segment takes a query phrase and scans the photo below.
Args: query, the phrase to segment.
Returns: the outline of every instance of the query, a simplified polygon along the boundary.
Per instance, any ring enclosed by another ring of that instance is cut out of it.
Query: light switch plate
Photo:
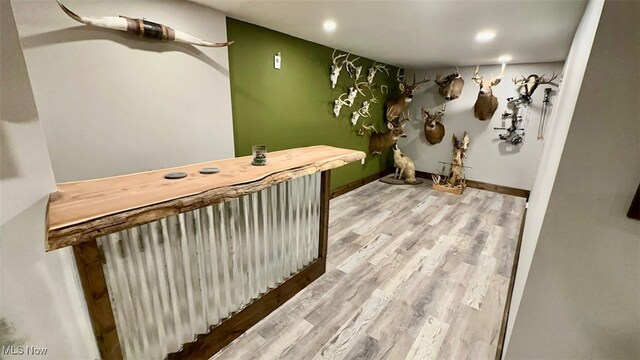
[[[274,68],[277,69],[281,69],[281,54],[279,51],[278,53],[274,55]]]

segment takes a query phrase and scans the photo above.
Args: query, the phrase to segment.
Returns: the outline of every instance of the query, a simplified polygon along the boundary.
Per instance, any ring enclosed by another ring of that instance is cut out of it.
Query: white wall
[[[527,216],[523,232],[522,244],[512,298],[505,342],[505,354],[508,347],[513,325],[519,313],[519,307],[523,291],[548,205],[560,160],[574,112],[598,24],[604,0],[591,0],[588,4],[580,24],[576,32],[564,69],[563,86],[558,95],[557,105],[551,116],[550,129],[538,168],[536,178],[529,199]]]
[[[602,1],[591,1],[575,39],[567,66],[573,71],[580,71],[589,59],[570,127],[567,123],[559,133],[569,131],[562,156],[544,156],[540,174],[549,175],[534,184],[527,222],[511,312],[510,329],[511,338],[505,355],[510,359],[605,359],[640,359],[640,223],[625,216],[640,178],[640,102],[640,23],[640,3],[606,1],[589,58],[590,41],[593,36],[602,7]]]
[[[544,141],[536,139],[545,87],[553,87],[549,115],[557,99],[557,86],[540,85],[534,94],[527,121],[524,122],[526,130],[525,141],[517,146],[498,139],[498,135],[505,132],[492,129],[496,127],[510,126],[510,120],[503,120],[501,114],[508,109],[506,99],[519,94],[511,79],[523,75],[535,74],[551,76],[554,71],[558,75],[562,70],[563,62],[554,63],[522,64],[507,64],[503,81],[493,88],[494,95],[498,98],[499,106],[491,120],[481,121],[474,117],[473,108],[480,87],[471,80],[475,67],[459,67],[465,83],[461,96],[457,99],[446,102],[446,111],[442,123],[445,127],[445,136],[440,144],[432,145],[424,137],[424,124],[420,112],[420,107],[430,108],[432,113],[445,101],[438,93],[438,88],[435,83],[429,82],[419,90],[409,108],[414,121],[404,127],[408,138],[398,140],[400,148],[412,158],[418,171],[439,172],[442,167],[439,161],[451,162],[452,135],[461,136],[466,130],[470,137],[470,144],[465,165],[470,166],[465,173],[468,179],[494,184],[529,190],[532,186]],[[448,75],[455,69],[450,68],[416,69],[408,71],[407,78],[411,79],[415,72],[417,79],[421,79],[429,72],[434,78],[437,73]],[[480,67],[480,74],[488,78],[492,74],[496,77],[500,72],[500,65]],[[560,83],[560,75],[554,83]],[[528,111],[522,110],[523,116]]]
[[[70,249],[48,253],[44,253],[44,219],[48,195],[55,190],[55,183],[43,132],[38,117],[9,1],[0,1],[1,42],[0,53],[0,192],[0,316],[8,320],[15,329],[14,337],[24,339],[24,345],[48,348],[48,359],[90,359],[98,357],[97,351]]]
[[[234,156],[227,49],[197,47],[171,42],[160,42],[144,39],[132,34],[82,25],[65,15],[54,1],[28,1],[13,1],[14,12],[38,111],[45,133],[57,182],[87,179],[182,165]],[[198,4],[182,1],[64,1],[71,10],[83,16],[119,16],[143,17],[212,41],[226,41],[226,23],[224,14]]]

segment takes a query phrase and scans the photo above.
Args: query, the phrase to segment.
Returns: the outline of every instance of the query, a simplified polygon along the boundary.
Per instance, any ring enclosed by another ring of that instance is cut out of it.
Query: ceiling
[[[432,67],[444,65],[455,65],[496,64],[498,56],[507,53],[513,56],[512,63],[561,61],[566,58],[575,32],[586,6],[586,0],[512,0],[508,1],[466,0],[428,0],[416,1],[398,0],[376,1],[354,0],[329,1],[227,0],[195,0],[195,2],[218,9],[232,17],[317,43],[390,64],[407,67]],[[475,39],[476,33],[485,29],[495,30],[496,38],[488,43],[478,43]],[[323,31],[322,24],[327,19],[333,19],[338,25],[334,33],[328,34]]]

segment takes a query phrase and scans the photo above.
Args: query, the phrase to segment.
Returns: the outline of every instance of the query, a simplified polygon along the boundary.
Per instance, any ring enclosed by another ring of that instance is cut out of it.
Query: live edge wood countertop
[[[365,152],[320,145],[272,152],[268,153],[266,166],[252,166],[250,156],[208,162],[191,165],[99,179],[58,184],[58,191],[50,195],[46,221],[47,227],[46,252],[83,242],[97,237],[173,215],[258,191],[284,181],[303,176],[336,168],[365,158]],[[184,172],[188,174],[186,178],[175,180],[164,179],[164,175],[171,172]],[[207,175],[200,174],[199,170],[206,167],[219,167],[220,173]]]

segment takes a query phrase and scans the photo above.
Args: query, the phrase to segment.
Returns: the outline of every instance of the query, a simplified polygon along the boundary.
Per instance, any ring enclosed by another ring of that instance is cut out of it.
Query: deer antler
[[[554,72],[551,78],[547,79],[546,80],[545,75],[542,75],[536,82],[539,84],[548,84],[550,83],[558,77],[558,74],[554,74],[556,73]]]
[[[405,82],[405,75],[400,75],[400,69],[398,69],[397,75],[396,77],[398,82],[402,83],[405,87],[412,87],[416,89],[422,84],[427,82],[431,80],[430,74],[426,74],[424,80],[417,82],[416,81],[415,72],[413,75],[413,83],[410,85]]]
[[[500,83],[502,78],[504,77],[504,72],[506,65],[507,64],[503,63],[501,69],[501,73],[495,78],[492,77],[491,85],[494,86]]]
[[[521,85],[526,82],[527,82],[527,78],[526,78],[522,75],[520,75],[522,79],[520,79],[512,78],[513,83],[516,85]]]
[[[369,89],[372,94],[373,94],[373,90],[371,89],[371,85],[370,85],[365,81],[357,83],[354,84],[355,88],[361,95],[365,96],[364,92],[361,90],[360,86],[363,86]]]
[[[418,81],[420,82],[416,82],[415,73],[414,71],[413,78],[413,82],[412,86],[416,87],[417,88],[418,86],[431,80],[431,78],[430,74],[426,74],[424,80]]]
[[[404,112],[401,114],[403,115],[403,119],[401,120],[399,120],[399,125],[404,126],[403,124],[407,122],[411,122],[413,120],[410,113],[406,113],[406,116]]]
[[[441,176],[437,174],[431,174],[432,179],[433,183],[438,184],[440,184]]]
[[[338,66],[338,60],[342,57],[346,56],[348,60],[349,53],[344,54],[344,53],[337,56],[335,54],[337,50],[335,48],[332,54],[332,61],[334,65],[338,68],[342,68],[343,64],[344,66],[344,61],[346,61],[346,58],[343,62],[342,65]]]
[[[406,85],[404,81],[405,76],[404,72],[401,76],[400,74],[401,68],[398,68],[396,76],[396,80]]]
[[[348,72],[350,77],[352,77],[356,68],[354,62],[360,59],[360,57],[358,57],[352,60],[348,60],[348,56],[344,61],[344,62],[342,63],[347,65],[347,72]]]
[[[475,70],[472,79],[477,85],[481,85],[484,77],[483,76],[479,76],[479,65],[477,65]]]
[[[374,62],[374,67],[376,67],[377,71],[384,70],[389,76],[389,69],[386,64],[381,64],[376,62],[375,64]]]
[[[368,130],[378,133],[377,128],[376,130],[375,125],[367,125],[364,123],[363,123],[358,133],[359,133],[360,136],[364,135],[365,130]]]

